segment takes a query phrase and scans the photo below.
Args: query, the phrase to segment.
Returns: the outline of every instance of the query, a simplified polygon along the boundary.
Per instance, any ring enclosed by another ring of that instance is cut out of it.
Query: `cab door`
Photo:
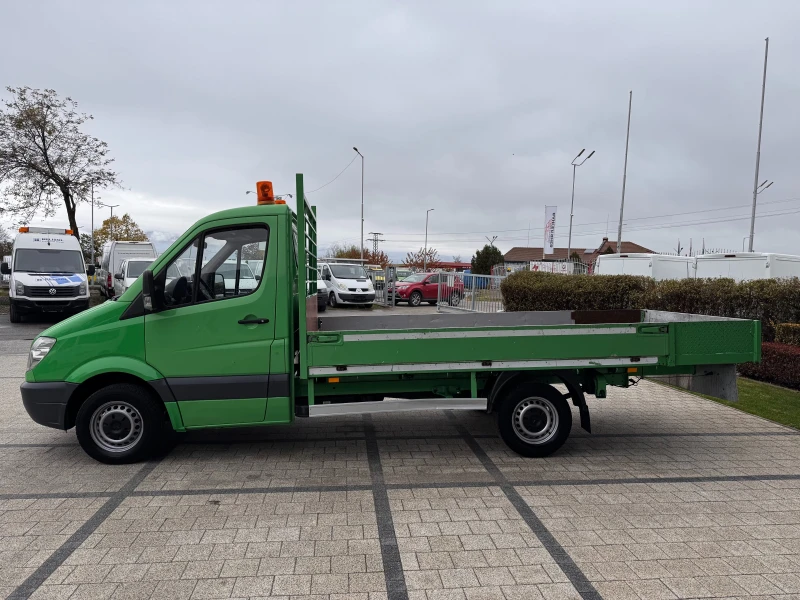
[[[219,226],[201,232],[154,274],[155,290],[163,303],[163,310],[145,315],[145,338],[146,360],[163,374],[176,399],[186,428],[255,423],[264,421],[270,389],[270,351],[275,335],[276,270],[278,229],[276,216],[257,219],[228,219]],[[265,260],[256,287],[242,279],[242,260]]]

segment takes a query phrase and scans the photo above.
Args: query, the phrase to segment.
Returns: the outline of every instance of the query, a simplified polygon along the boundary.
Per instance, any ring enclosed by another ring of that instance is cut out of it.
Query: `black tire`
[[[418,290],[411,293],[408,301],[410,306],[419,307],[424,299],[422,295]]]
[[[79,443],[87,454],[99,462],[110,464],[126,464],[146,460],[161,451],[172,438],[171,428],[168,424],[163,404],[155,398],[150,391],[143,387],[128,383],[119,383],[104,387],[90,395],[78,410],[76,421],[76,431]]]
[[[327,308],[327,302],[323,303],[318,303],[318,312],[325,312]]]
[[[455,292],[450,296],[449,303],[452,306],[457,307],[461,301],[461,297],[459,293]]]
[[[329,296],[329,305],[335,309],[338,305],[335,293],[331,292]]]
[[[511,449],[524,457],[546,457],[558,450],[569,436],[572,426],[572,412],[567,400],[552,386],[537,383],[521,382],[513,387],[499,399],[496,411],[500,436]]]
[[[9,321],[12,323],[21,323],[23,318],[13,303],[11,303],[9,313]]]

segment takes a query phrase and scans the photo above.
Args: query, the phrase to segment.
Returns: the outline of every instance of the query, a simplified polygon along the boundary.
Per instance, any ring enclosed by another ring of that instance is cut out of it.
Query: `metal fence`
[[[505,278],[505,275],[478,275],[441,272],[438,290],[437,307],[438,312],[500,312],[504,310],[500,285]]]

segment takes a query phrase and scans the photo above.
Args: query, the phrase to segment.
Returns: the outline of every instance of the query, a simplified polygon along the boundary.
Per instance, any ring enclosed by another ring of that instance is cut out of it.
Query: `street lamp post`
[[[755,190],[754,197],[755,198],[767,189],[773,185],[774,181],[764,180],[761,184],[757,186]],[[752,238],[753,240],[752,226],[754,225],[754,221],[751,225],[751,235],[744,237],[744,240],[751,240],[749,252],[753,252]],[[744,251],[744,243],[743,245],[743,253]],[[755,209],[755,203],[754,206]]]
[[[573,167],[572,190],[570,213],[569,230],[568,245],[567,260],[570,261],[571,249],[571,239],[573,220],[574,199],[575,187],[576,169],[583,164],[590,158],[592,157],[595,152],[594,150],[585,158],[581,162],[577,163],[576,162],[581,155],[586,151],[584,147],[573,160],[571,163]]]
[[[95,264],[95,260],[94,237],[94,203],[93,186],[93,182],[91,182],[91,231],[90,235],[91,251],[91,263],[93,267]],[[93,280],[94,282],[94,275]]]
[[[427,241],[428,229],[429,213],[436,209],[428,209],[426,212],[426,216],[425,239],[425,243],[423,259],[423,272],[427,272]]]
[[[769,38],[765,38],[765,53],[763,73],[761,101],[759,125],[757,148],[754,183],[752,212],[751,217],[749,243],[749,252],[753,252],[754,232],[756,209],[756,205],[759,186],[758,185],[760,161],[760,154],[762,135],[764,108],[768,53]]]
[[[364,231],[363,233],[364,225],[364,157],[354,145],[353,149],[361,158],[361,220],[360,235],[361,239],[360,248],[360,255],[362,263],[364,258],[363,254],[364,242]]]

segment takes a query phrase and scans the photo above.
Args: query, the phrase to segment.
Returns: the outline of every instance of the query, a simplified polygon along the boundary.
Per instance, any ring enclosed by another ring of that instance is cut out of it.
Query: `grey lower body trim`
[[[483,398],[435,398],[431,399],[390,399],[379,401],[343,403],[319,404],[309,406],[309,417],[335,416],[376,413],[415,411],[426,410],[485,410],[487,406],[487,400]]]
[[[452,362],[448,363],[406,363],[375,365],[345,365],[314,367],[309,369],[309,374],[313,376],[371,374],[418,372],[486,371],[492,371],[524,369],[555,369],[586,368],[610,366],[636,366],[658,364],[658,357],[628,357],[624,358],[607,358],[585,359],[541,360]]]
[[[277,397],[284,397],[289,395],[290,385],[288,374],[228,376],[191,377],[168,377],[166,381],[176,401],[214,400]]]
[[[62,430],[66,429],[66,421],[65,417],[68,400],[77,386],[77,384],[65,382],[23,382],[20,387],[24,407],[33,421],[42,425]]]

